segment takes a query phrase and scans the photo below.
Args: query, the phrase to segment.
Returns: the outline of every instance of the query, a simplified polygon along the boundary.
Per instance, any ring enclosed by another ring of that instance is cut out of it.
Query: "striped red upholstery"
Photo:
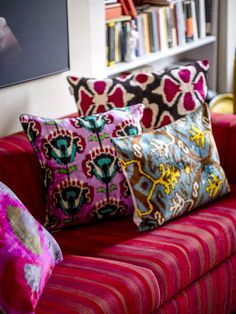
[[[21,132],[10,136],[0,139],[0,180],[8,186],[20,199],[27,208],[40,223],[44,222],[45,216],[45,200],[43,184],[41,176],[39,163],[36,156],[33,151],[32,147],[25,135]]]
[[[59,314],[65,313],[66,314],[74,313],[115,314],[121,313],[134,314],[150,313],[159,306],[160,298],[160,293],[158,284],[153,273],[146,269],[129,264],[94,258],[65,255],[63,264],[57,265],[44,291],[36,310],[36,314],[50,314],[54,313]]]
[[[178,313],[205,314],[212,313],[216,314],[227,313],[236,308],[236,260],[236,185],[230,195],[179,218],[153,231],[144,233],[137,233],[132,217],[83,227],[54,234],[63,250],[65,261],[56,267],[39,303],[37,313],[104,313],[108,314],[119,313],[143,313],[148,314],[159,307],[159,313],[173,314]],[[39,164],[28,141],[22,132],[14,135],[0,139],[0,179],[12,189],[40,222],[44,222],[45,210],[45,203],[43,183],[41,179]],[[213,118],[213,130],[223,166],[231,183],[236,183],[236,120],[235,116],[219,115],[215,114]]]
[[[232,311],[236,309],[236,254],[221,264],[179,293],[168,302],[163,305],[162,307],[152,313],[159,314],[180,314],[184,313],[199,314],[225,314],[232,313]]]
[[[128,218],[121,221],[117,220],[96,225],[81,227],[77,230],[69,230],[58,233],[54,235],[63,251],[71,254],[92,256],[124,262],[136,265],[152,270],[156,277],[160,288],[161,304],[216,266],[224,260],[236,252],[236,187],[233,187],[232,193],[228,196],[216,202],[190,213],[164,225],[158,229],[144,233],[137,233],[132,218]]]
[[[236,144],[236,116],[234,115],[228,114],[212,113],[212,126],[214,137],[216,142],[220,157],[221,163],[224,169],[229,182],[236,183],[236,151],[234,148]]]

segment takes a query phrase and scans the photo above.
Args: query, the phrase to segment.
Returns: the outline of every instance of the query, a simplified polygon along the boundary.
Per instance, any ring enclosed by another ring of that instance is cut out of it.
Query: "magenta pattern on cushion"
[[[144,130],[148,130],[165,125],[183,116],[187,113],[193,111],[199,106],[205,102],[207,91],[206,77],[209,66],[207,59],[202,61],[197,61],[185,66],[181,66],[156,73],[139,73],[113,79],[109,78],[101,80],[82,77],[68,76],[67,79],[71,86],[78,109],[79,115],[87,115],[105,111],[115,107],[123,107],[138,103],[145,103],[145,108],[142,123]]]
[[[47,219],[46,227],[53,230],[68,226],[86,223],[108,218],[128,215],[133,213],[133,204],[127,182],[121,170],[117,155],[110,140],[111,137],[136,134],[141,131],[140,121],[143,113],[143,104],[133,106],[120,109],[114,109],[106,113],[83,117],[52,120],[23,114],[20,119],[24,129],[38,157],[41,167],[47,192]]]
[[[21,314],[34,313],[38,301],[55,265],[62,261],[62,256],[61,251],[56,241],[33,217],[11,190],[8,189],[4,184],[0,182],[0,312],[12,314]]]

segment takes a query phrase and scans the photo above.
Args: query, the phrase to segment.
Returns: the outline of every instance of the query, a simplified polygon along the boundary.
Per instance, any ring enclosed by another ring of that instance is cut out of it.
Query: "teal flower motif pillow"
[[[55,265],[62,261],[62,253],[55,239],[50,235],[48,231],[37,222],[13,192],[0,181],[0,313],[24,314],[29,313],[34,313],[39,299]]]
[[[90,116],[52,120],[28,115],[21,115],[20,120],[28,138],[38,156],[47,192],[47,208],[46,227],[50,230],[54,230],[69,226],[87,223],[103,219],[128,215],[133,213],[133,204],[128,185],[120,166],[116,152],[111,142],[112,137],[138,134],[141,130],[140,122],[143,112],[143,104],[120,109],[114,109],[101,114]]]
[[[147,230],[161,225],[167,221],[172,219],[199,206],[215,199],[229,192],[230,188],[220,163],[217,148],[212,134],[209,109],[206,104],[194,112],[166,126],[148,133],[132,136],[120,138],[115,138],[112,140],[116,148],[131,188],[135,207],[134,220],[138,227],[139,231]]]

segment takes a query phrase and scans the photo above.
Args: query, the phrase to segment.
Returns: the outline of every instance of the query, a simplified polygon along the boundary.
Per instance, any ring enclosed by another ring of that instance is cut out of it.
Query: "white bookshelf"
[[[179,55],[185,53],[183,52],[191,51],[195,49],[200,47],[205,46],[216,41],[216,37],[214,36],[207,36],[203,39],[200,39],[194,42],[188,43],[182,46],[179,46],[175,48],[171,48],[164,51],[153,53],[148,54],[141,57],[137,57],[133,62],[125,63],[127,62],[122,62],[106,68],[106,75],[108,76],[112,76],[118,74],[118,73],[127,71],[150,64],[154,63],[163,59]]]
[[[213,0],[214,3],[213,18],[214,23],[213,28],[213,35],[195,41],[182,46],[177,47],[139,57],[132,62],[124,62],[108,67],[106,65],[105,32],[105,4],[104,0],[80,0],[76,2],[77,18],[80,25],[80,30],[78,33],[78,37],[79,41],[77,49],[77,54],[81,48],[82,50],[81,54],[83,57],[82,59],[78,58],[77,68],[76,73],[86,76],[95,77],[104,77],[115,76],[122,72],[127,72],[150,64],[154,71],[163,68],[171,63],[175,63],[182,60],[191,59],[208,59],[210,63],[210,68],[208,80],[209,88],[216,89],[216,80],[217,40],[218,5],[218,0]],[[74,72],[72,65],[71,71]],[[71,1],[75,2],[74,0],[68,0]]]

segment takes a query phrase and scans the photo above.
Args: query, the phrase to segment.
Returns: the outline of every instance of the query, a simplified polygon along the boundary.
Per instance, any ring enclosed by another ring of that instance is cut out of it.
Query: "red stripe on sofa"
[[[236,208],[234,199],[236,199],[236,189],[234,186],[232,193],[213,204],[203,207],[164,225],[159,228],[150,232],[142,233],[137,233],[132,218],[123,219],[122,222],[118,220],[90,226],[78,228],[81,230],[68,230],[54,235],[65,253],[87,255],[124,262],[144,267],[151,270],[155,275],[160,287],[161,295],[161,304],[211,269],[236,252]],[[76,247],[76,243],[79,243],[79,247]]]
[[[65,255],[63,263],[56,266],[37,307],[36,313],[94,313],[98,314],[107,313],[141,313],[150,313],[160,305],[160,293],[158,284],[155,277],[151,271],[140,267],[125,263],[95,258]]]
[[[193,283],[184,290],[179,293],[160,308],[152,313],[155,314],[179,314],[177,313],[206,314],[210,313],[213,314],[227,314],[232,312],[232,310],[236,310],[236,277],[235,273],[236,265],[236,254],[209,272],[199,280]],[[220,288],[224,286],[224,290]]]
[[[40,223],[44,223],[45,217],[45,195],[43,185],[43,181],[41,176],[39,163],[35,154],[34,153],[31,145],[23,132],[20,132],[10,136],[0,139],[0,180],[8,186],[18,197]]]

